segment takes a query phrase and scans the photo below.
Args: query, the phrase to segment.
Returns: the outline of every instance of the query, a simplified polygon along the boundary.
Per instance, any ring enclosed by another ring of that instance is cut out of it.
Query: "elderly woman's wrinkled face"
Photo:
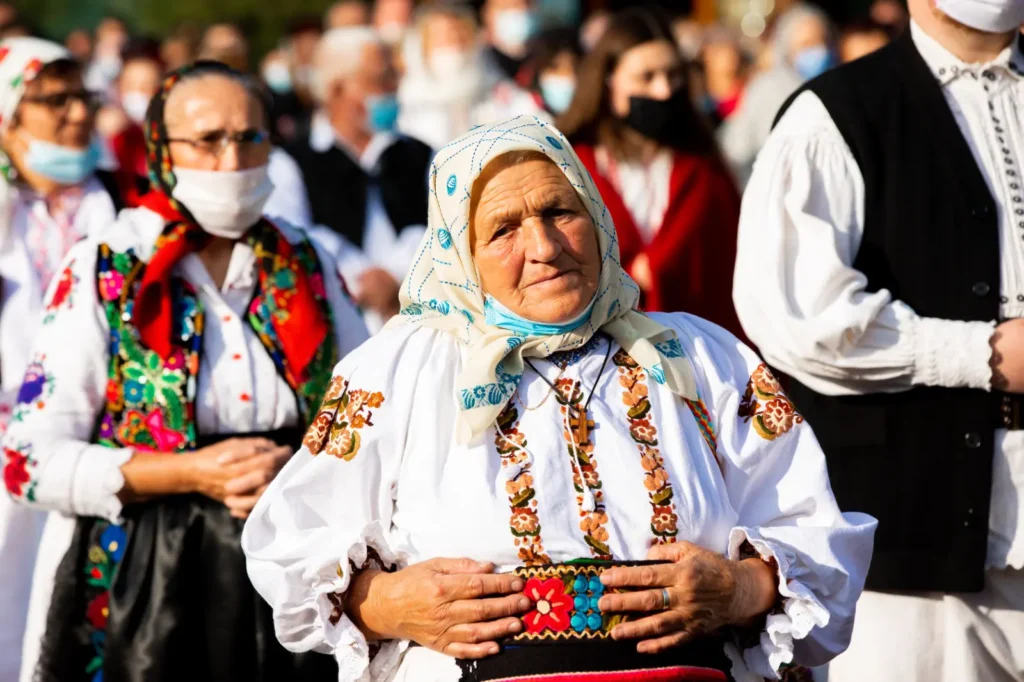
[[[553,324],[569,321],[583,312],[594,297],[599,282],[601,265],[595,225],[580,198],[566,177],[551,160],[541,156],[509,166],[500,157],[489,164],[474,185],[471,207],[471,246],[483,291],[517,314],[532,321]]]
[[[211,75],[180,83],[171,93],[165,106],[165,123],[168,135],[172,165],[176,167],[205,170],[233,171],[253,168],[268,163],[270,147],[262,106],[242,85],[229,78],[217,75]]]

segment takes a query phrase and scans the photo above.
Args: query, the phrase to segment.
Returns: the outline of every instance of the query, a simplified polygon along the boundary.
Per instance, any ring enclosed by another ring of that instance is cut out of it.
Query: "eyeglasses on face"
[[[68,90],[36,95],[27,95],[22,98],[22,102],[39,105],[61,114],[66,113],[73,101],[81,102],[91,111],[97,111],[103,103],[100,94],[82,89],[80,90]]]
[[[221,130],[211,131],[196,138],[168,138],[168,142],[188,144],[198,151],[214,156],[219,157],[230,144],[236,144],[240,153],[249,153],[266,150],[269,145],[269,132],[254,128],[233,133]]]

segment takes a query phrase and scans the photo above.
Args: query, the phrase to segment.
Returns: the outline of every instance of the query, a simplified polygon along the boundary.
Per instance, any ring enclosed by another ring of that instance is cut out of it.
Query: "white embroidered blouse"
[[[38,382],[38,395],[30,405],[18,405],[3,442],[8,467],[13,453],[30,452],[30,461],[22,463],[28,478],[10,493],[20,504],[61,513],[49,516],[33,582],[22,680],[30,679],[48,607],[54,573],[69,544],[74,526],[74,515],[93,515],[117,522],[122,506],[117,494],[125,483],[119,468],[132,456],[129,448],[116,449],[92,443],[97,420],[105,404],[109,357],[109,327],[97,291],[96,276],[98,244],[107,243],[115,253],[133,247],[141,260],[148,260],[165,221],[145,208],[122,211],[117,220],[94,232],[70,250],[46,295],[45,315],[35,336],[33,354],[27,377]],[[246,243],[235,244],[223,286],[218,289],[196,254],[187,255],[176,267],[176,272],[194,286],[205,317],[196,402],[197,431],[201,434],[268,431],[299,424],[296,398],[244,316],[257,286],[254,252]],[[318,248],[328,300],[332,308],[335,337],[340,358],[367,338],[366,329],[354,307],[343,295],[333,259]],[[275,220],[287,240],[296,243],[304,233]],[[58,295],[62,285],[71,287]]]
[[[342,680],[458,681],[460,673],[452,658],[402,642],[386,642],[371,662],[366,640],[345,615],[335,612],[329,595],[343,593],[371,550],[401,566],[437,557],[464,557],[493,562],[503,571],[530,562],[564,561],[607,554],[616,559],[644,559],[653,543],[684,539],[736,558],[744,540],[779,565],[782,612],[769,616],[758,648],[729,651],[738,680],[753,674],[774,677],[785,663],[818,664],[845,650],[872,549],[875,520],[863,514],[841,514],[830,491],[823,456],[814,436],[757,356],[724,330],[686,314],[652,316],[678,331],[680,352],[693,361],[701,402],[689,405],[655,382],[604,336],[590,342],[562,372],[549,360],[532,361],[559,392],[528,369],[512,402],[487,437],[468,446],[455,445],[455,380],[467,353],[457,340],[442,332],[410,326],[383,332],[338,364],[332,389],[303,446],[260,501],[242,533],[251,581],[273,607],[277,636],[288,649],[334,652]],[[584,404],[594,390],[589,412],[593,422],[585,459],[570,456],[565,399]]]

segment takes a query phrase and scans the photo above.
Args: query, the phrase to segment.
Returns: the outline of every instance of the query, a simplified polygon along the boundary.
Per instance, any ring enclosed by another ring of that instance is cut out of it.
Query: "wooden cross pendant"
[[[569,423],[575,437],[576,442],[580,445],[589,444],[589,434],[591,429],[595,428],[595,424],[593,420],[589,418],[588,412],[585,407],[572,407],[571,410],[576,414],[570,416]]]

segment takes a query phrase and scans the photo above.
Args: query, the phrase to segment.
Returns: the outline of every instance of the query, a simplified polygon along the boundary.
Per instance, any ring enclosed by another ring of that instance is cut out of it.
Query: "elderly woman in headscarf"
[[[719,129],[719,140],[724,154],[732,166],[741,186],[745,185],[756,157],[767,139],[779,110],[791,94],[805,82],[816,77],[837,63],[833,45],[832,24],[824,11],[812,5],[800,3],[787,10],[775,24],[770,56],[771,64],[768,70],[753,78],[747,86],[736,110]]]
[[[341,362],[300,452],[288,463],[255,508],[241,537],[251,580],[272,606],[279,640],[292,651],[334,651],[344,680],[713,680],[775,678],[789,663],[819,664],[844,650],[871,553],[874,519],[837,509],[816,438],[760,359],[725,330],[686,314],[643,314],[637,311],[638,288],[621,267],[613,223],[588,173],[560,131],[530,116],[476,129],[439,151],[430,171],[430,227],[402,291],[403,311],[382,333]]]
[[[200,62],[169,75],[150,105],[146,121],[151,191],[142,198],[143,207],[125,211],[70,250],[46,297],[45,312],[4,445],[5,475],[18,476],[17,503],[51,511],[33,581],[23,681],[160,682],[164,680],[303,680],[332,678],[333,661],[325,656],[291,654],[273,640],[271,613],[246,580],[240,540],[243,519],[297,446],[323,397],[336,361],[366,338],[365,326],[344,296],[333,261],[295,228],[260,217],[271,188],[267,175],[269,117],[259,85],[222,64]]]

